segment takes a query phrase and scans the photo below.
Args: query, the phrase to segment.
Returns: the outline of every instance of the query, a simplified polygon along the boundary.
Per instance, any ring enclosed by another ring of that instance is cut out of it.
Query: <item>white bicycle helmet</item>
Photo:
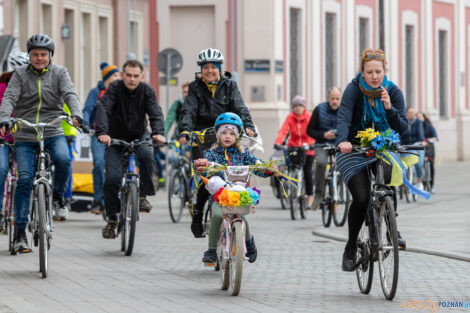
[[[19,67],[29,63],[29,58],[28,54],[24,52],[18,51],[19,52],[14,52],[9,54],[8,59],[8,64],[11,69],[14,70]]]
[[[201,65],[205,63],[218,63],[222,64],[224,63],[224,59],[223,55],[218,49],[208,48],[207,49],[201,50],[198,55],[197,60],[197,65]]]

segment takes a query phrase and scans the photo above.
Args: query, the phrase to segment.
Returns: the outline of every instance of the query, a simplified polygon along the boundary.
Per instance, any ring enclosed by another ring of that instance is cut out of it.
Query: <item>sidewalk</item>
[[[398,229],[407,242],[407,250],[413,252],[421,252],[450,257],[470,262],[470,162],[460,162],[440,165],[436,170],[436,181],[435,185],[436,193],[428,200],[419,198],[417,202],[407,204],[405,200],[399,200],[398,209],[399,215],[397,219]],[[329,229],[319,225],[312,231],[316,235],[341,240],[347,240],[347,224],[343,227],[335,227],[333,222]]]

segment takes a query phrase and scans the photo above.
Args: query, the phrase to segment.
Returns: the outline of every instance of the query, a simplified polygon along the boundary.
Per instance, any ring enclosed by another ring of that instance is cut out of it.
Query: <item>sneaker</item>
[[[256,261],[257,257],[257,249],[254,240],[254,238],[253,235],[249,241],[246,241],[246,247],[247,251],[245,256],[248,257],[249,261],[249,263],[253,263]]]
[[[68,215],[68,209],[65,201],[63,197],[59,197],[55,199],[54,200],[54,205],[55,211],[54,220],[57,221],[65,221]]]
[[[424,190],[424,186],[422,182],[418,183],[417,183],[416,187],[421,190]]]
[[[27,238],[26,234],[24,229],[15,229],[15,236],[13,246],[14,251],[21,254],[26,253],[32,252],[28,245]]]
[[[434,187],[431,187],[431,194],[435,194],[435,190]]]
[[[357,247],[351,246],[347,244],[345,248],[345,250],[343,254],[342,265],[342,270],[345,271],[351,272],[355,270],[356,268],[356,253]]]
[[[323,199],[323,194],[321,193],[316,193],[314,199],[313,203],[312,208],[313,211],[318,210]]]
[[[114,239],[116,236],[116,232],[117,222],[114,220],[108,220],[107,223],[107,225],[103,228],[102,233],[103,238],[108,239]]]
[[[195,238],[202,238],[206,237],[203,235],[203,226],[202,222],[203,214],[199,212],[194,212],[191,225],[191,230]]]
[[[207,263],[215,263],[217,262],[217,258],[216,249],[209,249],[204,253],[203,257],[202,262]]]
[[[102,214],[104,209],[103,206],[100,201],[98,201],[94,200],[92,205],[91,212],[93,214],[100,215]]]
[[[164,188],[165,186],[165,178],[159,178],[158,181],[159,188]]]
[[[140,212],[149,213],[152,208],[152,206],[145,197],[140,197],[139,208],[139,210]]]
[[[401,232],[397,232],[398,245],[400,250],[406,250],[406,240],[402,238],[401,234],[399,233]]]

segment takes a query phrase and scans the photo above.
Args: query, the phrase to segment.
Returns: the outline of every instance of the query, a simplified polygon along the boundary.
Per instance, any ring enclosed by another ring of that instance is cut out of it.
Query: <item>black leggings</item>
[[[347,246],[356,246],[358,235],[364,221],[369,204],[371,196],[370,192],[371,188],[371,183],[369,177],[368,171],[364,170],[351,178],[348,184],[348,188],[353,198],[349,209],[348,218],[348,231],[349,233]],[[391,170],[391,166],[384,166],[385,181],[390,181]],[[395,212],[397,209],[397,194],[395,188],[393,188],[393,199]]]

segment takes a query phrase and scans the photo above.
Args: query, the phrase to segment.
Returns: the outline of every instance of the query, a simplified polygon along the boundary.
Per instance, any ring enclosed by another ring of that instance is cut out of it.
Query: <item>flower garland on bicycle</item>
[[[259,161],[251,152],[241,150],[239,143],[243,129],[243,123],[239,116],[233,113],[222,113],[216,120],[214,127],[216,132],[217,142],[211,149],[205,151],[204,155],[204,159],[195,160],[195,167],[208,166],[211,161],[222,165],[252,165]],[[208,263],[215,263],[217,259],[216,250],[220,229],[223,219],[222,211],[220,205],[213,205],[210,225],[208,249],[204,254],[203,258],[203,262]],[[244,216],[241,216],[246,225],[246,243],[247,251],[246,255],[251,263],[255,262],[257,255],[257,251],[253,236],[251,234],[248,222]],[[217,195],[218,204],[225,204],[240,205],[240,201],[244,204],[248,204],[249,200],[242,194],[235,200],[236,196],[232,195],[232,199],[225,199],[224,191],[220,191]],[[266,171],[254,171],[255,174],[261,177],[268,177],[274,173]],[[218,176],[223,177],[221,171],[213,174]],[[253,195],[252,202],[257,197]],[[226,196],[231,197],[227,192]],[[252,190],[256,192],[254,187]]]

